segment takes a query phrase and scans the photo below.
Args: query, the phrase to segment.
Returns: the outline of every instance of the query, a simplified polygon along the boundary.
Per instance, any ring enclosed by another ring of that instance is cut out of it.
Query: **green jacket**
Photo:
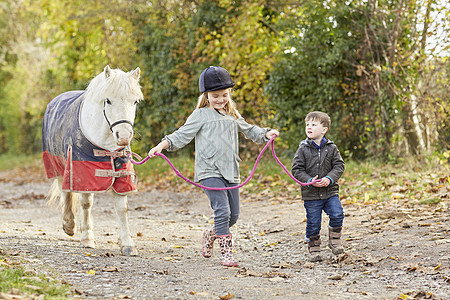
[[[326,199],[339,194],[339,189],[338,180],[342,175],[345,168],[345,164],[336,145],[330,140],[319,150],[312,144],[312,140],[307,139],[299,143],[299,147],[293,159],[292,172],[293,176],[298,180],[302,182],[308,182],[317,175],[319,179],[327,176],[331,181],[330,185],[326,187],[301,186],[302,200],[319,200]]]
[[[271,129],[265,128],[261,128],[255,125],[251,125],[245,121],[243,117],[239,115],[238,119],[228,115],[223,115],[212,109],[205,107],[206,108],[195,109],[186,121],[184,125],[174,132],[164,137],[163,140],[167,140],[170,145],[167,151],[174,151],[183,147],[195,138],[195,162],[194,181],[197,182],[203,179],[211,177],[222,177],[231,183],[240,183],[239,164],[240,160],[239,152],[238,132],[242,132],[246,137],[258,143],[264,143],[270,141],[265,137],[265,133]]]

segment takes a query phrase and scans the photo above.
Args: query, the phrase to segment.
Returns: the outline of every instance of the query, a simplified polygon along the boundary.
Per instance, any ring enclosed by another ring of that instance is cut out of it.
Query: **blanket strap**
[[[126,150],[118,151],[113,151],[113,152],[105,150],[93,149],[94,155],[95,156],[100,156],[104,157],[107,156],[111,156],[112,158],[123,157],[127,156],[127,152]]]
[[[126,177],[132,175],[134,176],[135,174],[134,173],[127,170],[122,170],[118,171],[108,170],[96,169],[95,172],[95,176],[100,177],[113,177],[117,178],[122,177]]]

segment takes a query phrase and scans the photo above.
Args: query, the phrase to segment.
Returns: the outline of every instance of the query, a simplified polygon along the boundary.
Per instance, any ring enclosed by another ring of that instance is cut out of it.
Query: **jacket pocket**
[[[217,149],[214,147],[206,147],[199,152],[201,158],[206,159],[211,159],[217,153]]]

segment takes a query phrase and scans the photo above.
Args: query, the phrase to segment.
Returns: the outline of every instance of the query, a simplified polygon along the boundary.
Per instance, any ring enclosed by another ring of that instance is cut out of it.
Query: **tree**
[[[339,5],[329,2],[312,1],[292,9],[281,30],[285,31],[284,51],[279,53],[278,59],[275,63],[265,89],[266,94],[272,99],[277,115],[278,126],[287,132],[282,136],[287,136],[288,143],[293,152],[300,140],[304,138],[304,118],[309,111],[322,110],[329,113],[333,122],[329,135],[336,142],[348,153],[365,153],[364,142],[360,135],[364,130],[364,117],[359,112],[363,103],[359,103],[357,77],[354,71],[355,54],[360,38],[359,32],[354,30],[354,23],[362,22],[362,15],[356,11],[354,5]]]
[[[448,109],[440,96],[446,89],[442,68],[435,68],[447,59],[436,58],[425,51],[431,25],[429,17],[439,10],[433,6],[434,1],[348,1],[345,5],[337,1],[309,1],[291,17],[291,34],[286,42],[285,51],[275,64],[266,89],[267,93],[275,99],[275,106],[279,113],[278,119],[292,138],[289,144],[294,145],[303,134],[302,119],[308,111],[322,109],[330,113],[334,122],[330,135],[343,147],[345,154],[359,157],[376,156],[387,158],[396,153],[395,149],[417,154],[426,149],[438,138],[430,133],[442,131],[444,118],[448,118]],[[424,95],[422,86],[432,78],[441,78]],[[427,105],[432,101],[435,105]]]
[[[149,147],[149,142],[157,143],[164,134],[170,133],[183,124],[185,120],[195,107],[199,95],[198,88],[198,77],[201,71],[210,65],[221,65],[230,72],[236,84],[233,96],[241,113],[250,121],[261,122],[270,114],[266,99],[263,95],[263,85],[271,65],[274,54],[278,50],[273,23],[277,21],[276,13],[267,5],[268,1],[199,1],[195,2],[178,1],[154,2],[148,13],[143,14],[146,18],[140,21],[139,55],[142,60],[144,68],[152,71],[144,75],[144,88],[148,97],[146,106],[141,108],[138,117],[138,131],[143,147]]]

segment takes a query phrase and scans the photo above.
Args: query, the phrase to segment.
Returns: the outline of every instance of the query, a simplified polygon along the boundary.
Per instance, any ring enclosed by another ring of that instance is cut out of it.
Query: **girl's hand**
[[[268,131],[265,134],[266,138],[271,139],[274,135],[279,136],[279,132],[275,129],[272,129]]]
[[[158,149],[160,148],[157,146],[155,147],[154,147],[148,152],[148,156],[151,158],[154,158],[156,156],[155,153],[161,153],[162,149]]]
[[[154,158],[156,153],[161,153],[163,149],[165,149],[169,148],[170,145],[168,141],[166,140],[161,141],[158,145],[154,147],[148,152],[148,156],[151,158]]]

